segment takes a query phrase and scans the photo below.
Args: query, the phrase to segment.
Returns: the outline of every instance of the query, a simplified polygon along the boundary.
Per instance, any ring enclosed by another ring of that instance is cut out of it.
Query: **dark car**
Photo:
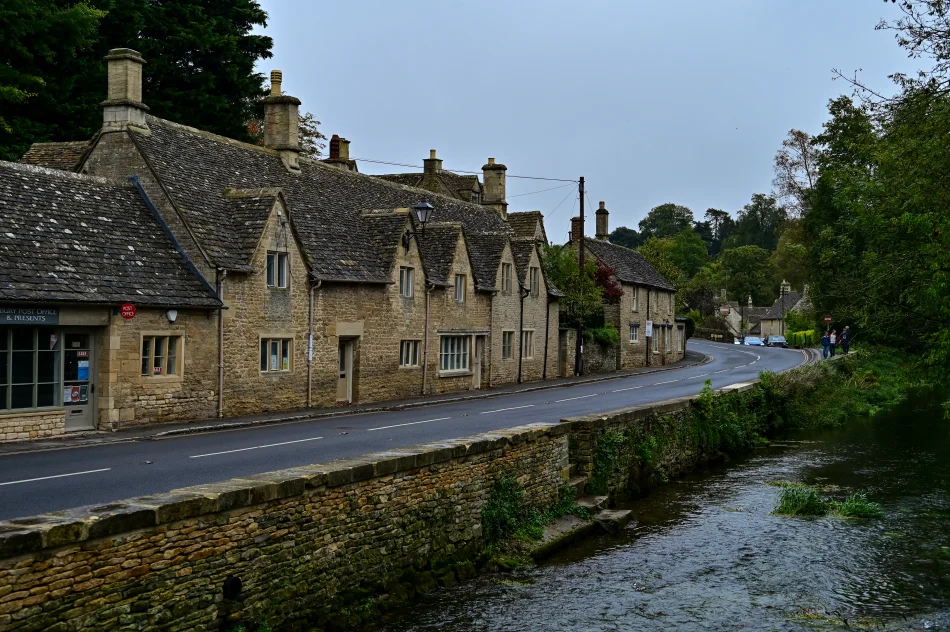
[[[771,347],[775,347],[788,348],[788,343],[784,336],[776,335],[768,336],[765,341],[765,345]]]

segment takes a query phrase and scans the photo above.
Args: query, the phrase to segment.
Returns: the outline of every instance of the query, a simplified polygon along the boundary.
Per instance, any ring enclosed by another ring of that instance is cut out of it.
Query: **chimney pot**
[[[337,134],[333,134],[331,138],[329,144],[329,159],[335,160],[340,158],[341,142],[340,138]]]
[[[600,201],[599,204],[599,209],[605,209],[605,201]]]
[[[490,165],[494,165],[495,163],[495,158],[491,157],[489,157],[488,160],[488,164]]]
[[[442,160],[437,157],[437,153],[435,149],[430,149],[430,156],[428,159],[424,159],[424,174],[439,174],[442,170]]]
[[[281,88],[282,80],[282,71],[278,70],[272,70],[270,74],[271,86],[271,95],[277,96],[282,94]]]
[[[436,159],[437,157],[437,153],[436,149],[430,149],[430,159]]]
[[[340,145],[339,149],[340,159],[349,161],[350,157],[349,151],[350,141],[344,138],[340,138]]]

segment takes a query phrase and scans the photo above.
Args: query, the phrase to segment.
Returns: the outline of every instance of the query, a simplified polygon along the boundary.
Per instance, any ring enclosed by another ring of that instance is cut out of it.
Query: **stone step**
[[[576,504],[587,509],[592,513],[595,513],[605,507],[609,496],[585,496],[577,499]]]
[[[579,498],[583,497],[589,477],[584,476],[572,476],[568,482],[568,486],[573,488],[576,491],[575,498]]]
[[[540,560],[554,552],[582,538],[598,526],[593,520],[585,520],[572,515],[566,515],[557,519],[551,524],[544,526],[542,538],[531,545],[530,554],[536,561]]]
[[[609,533],[614,533],[621,529],[631,521],[633,512],[630,510],[602,510],[594,516],[594,521],[602,528]]]

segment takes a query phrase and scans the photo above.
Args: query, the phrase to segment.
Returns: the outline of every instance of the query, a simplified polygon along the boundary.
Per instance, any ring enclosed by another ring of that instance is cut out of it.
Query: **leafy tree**
[[[762,305],[771,304],[775,295],[773,288],[774,271],[771,262],[771,256],[769,252],[761,247],[751,245],[738,247],[723,252],[718,261],[725,286],[729,295],[735,297],[741,305],[745,305],[747,296],[751,296],[755,304]]]
[[[639,232],[621,225],[609,234],[608,239],[611,243],[632,249],[636,249],[642,242]]]
[[[898,45],[907,50],[910,57],[917,59],[931,58],[933,66],[920,70],[914,78],[897,72],[890,77],[906,92],[915,92],[923,89],[934,95],[946,95],[950,90],[950,2],[946,0],[891,0],[902,12],[902,17],[893,21],[882,20],[875,29],[893,31]]]
[[[568,246],[547,245],[543,247],[542,264],[547,277],[564,295],[559,299],[561,323],[575,328],[580,323],[585,323],[603,310],[602,290],[595,280],[596,264],[586,260],[583,273],[580,268],[576,249]]]
[[[776,249],[772,255],[772,263],[776,273],[775,282],[788,281],[793,288],[802,289],[809,279],[809,255],[808,248],[805,242],[805,236],[800,222],[793,222],[785,231],[780,238]]]
[[[53,0],[4,0],[0,5],[0,21],[4,32],[0,40],[0,159],[17,161],[33,142],[51,140],[72,131],[70,94],[87,88],[69,72],[75,57],[89,54],[96,39],[96,28],[104,13],[84,2],[66,3]]]
[[[687,277],[692,277],[708,262],[708,252],[706,244],[696,231],[689,229],[685,229],[670,239],[669,258]]]
[[[710,265],[706,265],[688,281],[682,291],[683,310],[697,312],[698,318],[693,319],[698,323],[702,323],[706,318],[717,315],[719,303],[717,298],[719,289],[721,285],[717,269]]]
[[[777,152],[774,163],[775,178],[773,182],[781,200],[786,203],[786,207],[793,217],[801,217],[807,210],[810,193],[818,177],[817,153],[813,138],[803,131],[792,129],[782,144],[782,148]]]
[[[710,255],[716,255],[721,251],[723,241],[732,235],[735,230],[735,222],[728,212],[718,209],[708,208],[705,214],[705,224],[708,224],[711,234],[711,238],[707,243],[708,250]]]
[[[259,115],[258,101],[265,95],[263,74],[254,71],[257,60],[271,58],[272,39],[251,33],[255,26],[266,26],[266,14],[255,0],[179,0],[175,2],[152,0],[89,0],[75,4],[64,0],[6,0],[0,9],[0,21],[4,26],[4,37],[0,47],[0,99],[4,99],[4,115],[13,134],[0,132],[0,153],[6,157],[18,157],[34,141],[87,139],[102,126],[101,102],[106,98],[107,68],[103,58],[111,48],[127,47],[140,51],[146,60],[143,79],[144,99],[153,114],[233,138],[250,141],[245,122]],[[24,92],[36,95],[24,100]]]
[[[652,237],[660,238],[671,237],[692,226],[693,222],[693,213],[688,208],[671,203],[666,203],[653,208],[644,219],[639,222],[641,240],[645,241]]]
[[[594,277],[596,285],[601,289],[602,299],[604,304],[618,304],[623,294],[622,286],[615,278],[616,273],[615,269],[602,263],[599,260],[595,262],[595,273]]]
[[[753,194],[751,202],[744,206],[743,210],[739,211],[734,234],[724,242],[723,249],[752,245],[768,250],[774,250],[788,218],[786,210],[777,204],[777,200],[773,197],[763,194]]]

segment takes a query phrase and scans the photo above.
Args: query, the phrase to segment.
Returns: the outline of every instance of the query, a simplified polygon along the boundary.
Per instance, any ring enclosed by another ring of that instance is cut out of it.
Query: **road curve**
[[[564,387],[392,411],[376,412],[243,429],[173,437],[160,440],[106,444],[51,451],[13,454],[0,457],[0,520],[87,505],[98,504],[269,471],[459,437],[525,424],[618,409],[698,393],[707,378],[717,388],[754,379],[764,370],[782,372],[802,363],[806,356],[800,351],[689,341],[689,348],[713,357],[710,363],[682,369]]]

